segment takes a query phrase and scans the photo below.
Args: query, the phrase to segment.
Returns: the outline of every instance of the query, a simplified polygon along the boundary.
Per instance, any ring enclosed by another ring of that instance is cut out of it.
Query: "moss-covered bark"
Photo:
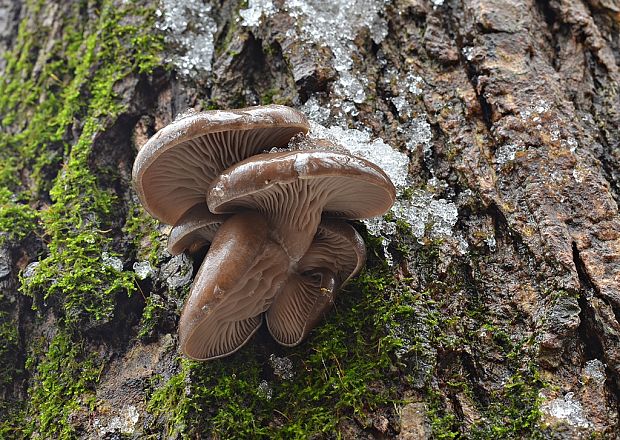
[[[34,1],[0,3],[0,17],[10,17],[0,36],[1,49],[7,48],[0,72],[0,438],[519,438],[618,437],[620,325],[619,114],[620,7],[612,1],[452,1],[250,2]],[[400,205],[418,216],[391,215],[383,226],[384,241],[356,225],[365,236],[370,256],[365,272],[339,295],[333,313],[299,347],[279,348],[262,329],[247,346],[229,358],[201,364],[179,358],[176,345],[176,322],[192,276],[202,258],[172,257],[164,251],[167,228],[146,216],[129,185],[135,149],[185,108],[234,107],[274,102],[300,107],[315,121],[359,141],[366,130],[407,155],[410,180],[400,194]],[[322,28],[321,24],[349,7],[349,16]]]

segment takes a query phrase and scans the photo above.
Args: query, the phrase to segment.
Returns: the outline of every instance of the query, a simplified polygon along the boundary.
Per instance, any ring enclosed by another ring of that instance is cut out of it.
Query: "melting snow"
[[[338,126],[332,126],[327,128],[315,122],[311,122],[311,130],[309,134],[311,138],[327,139],[340,145],[353,154],[364,158],[374,163],[383,169],[393,182],[397,189],[401,190],[406,186],[407,180],[409,161],[408,157],[403,153],[392,148],[379,138],[371,139],[371,135],[369,131],[362,131],[355,129],[345,129]]]
[[[276,10],[271,0],[250,0],[248,3],[248,9],[240,10],[239,13],[242,19],[242,25],[248,27],[257,26],[260,24],[260,20],[263,16],[267,17],[276,12]]]
[[[156,13],[160,20],[157,27],[165,33],[165,39],[169,46],[174,47],[175,53],[170,55],[166,60],[177,68],[182,76],[193,77],[211,71],[212,61],[214,50],[214,35],[217,30],[217,26],[211,15],[211,5],[200,0],[161,0],[159,8]]]
[[[586,362],[584,370],[584,374],[588,376],[595,381],[600,384],[604,384],[606,380],[605,365],[601,361],[597,359],[593,359]]]
[[[336,126],[326,127],[311,120],[310,138],[327,139],[343,147],[351,153],[370,161],[381,167],[392,180],[399,195],[408,185],[409,159],[407,155],[391,147],[379,138],[373,139],[370,132]],[[433,238],[452,237],[452,231],[458,219],[458,210],[455,204],[445,199],[437,199],[432,193],[420,189],[413,192],[407,200],[402,197],[397,199],[391,211],[395,219],[404,221],[410,225],[412,235],[420,240],[427,235]],[[364,220],[368,231],[371,235],[382,237],[385,256],[390,263],[392,259],[387,249],[390,243],[390,237],[396,233],[396,223],[380,218]],[[420,144],[429,149],[432,136],[429,125],[424,116],[411,121],[408,149]],[[324,116],[318,103],[312,102],[309,106],[313,110],[308,116],[317,115],[323,118]]]
[[[574,393],[570,392],[565,395],[565,396],[557,398],[551,401],[543,403],[541,406],[541,411],[551,416],[552,417],[565,422],[570,425],[585,428],[590,428],[592,425],[590,421],[585,417],[582,405],[579,401],[574,399]]]
[[[335,86],[335,93],[356,103],[361,103],[366,99],[365,84],[355,72],[352,54],[358,52],[354,40],[360,31],[367,30],[374,42],[378,44],[386,38],[388,31],[387,22],[382,16],[385,5],[391,0],[335,0],[328,2],[321,0],[285,0],[281,9],[295,19],[297,26],[291,29],[291,35],[306,42],[330,48],[333,54],[333,66],[341,75]],[[246,26],[258,26],[262,17],[270,16],[277,11],[271,0],[250,0],[247,9],[239,11],[243,20],[242,24]]]
[[[287,380],[291,379],[294,375],[293,368],[293,363],[289,358],[285,357],[278,357],[274,355],[276,354],[271,354],[269,360],[271,365],[274,370],[274,374],[282,379]]]
[[[102,258],[103,264],[113,269],[118,272],[122,272],[123,270],[123,263],[121,259],[117,257],[113,257],[108,254],[109,253],[104,251],[102,254]]]
[[[154,272],[152,267],[150,263],[148,261],[145,261],[141,262],[135,262],[133,265],[133,269],[139,279],[142,280],[146,279],[148,277],[152,276],[153,272]]]
[[[258,386],[257,393],[259,396],[263,397],[267,400],[271,400],[273,392],[272,388],[271,388],[266,380],[262,380],[259,384]]]

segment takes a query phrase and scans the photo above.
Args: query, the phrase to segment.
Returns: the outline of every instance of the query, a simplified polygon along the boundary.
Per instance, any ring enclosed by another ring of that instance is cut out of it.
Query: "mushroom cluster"
[[[329,309],[336,291],[360,270],[365,261],[365,245],[356,230],[344,221],[380,216],[391,207],[395,198],[395,189],[388,176],[375,164],[347,153],[326,147],[326,142],[305,140],[305,148],[287,148],[292,138],[308,133],[309,125],[304,115],[288,107],[272,105],[228,111],[209,111],[192,114],[176,120],[156,133],[139,151],[133,167],[133,183],[142,204],[153,217],[173,226],[168,243],[169,253],[195,252],[210,243],[210,247],[196,275],[180,318],[179,337],[182,352],[190,358],[204,360],[226,356],[238,350],[259,329],[264,316],[269,331],[277,342],[286,346],[298,345]]]

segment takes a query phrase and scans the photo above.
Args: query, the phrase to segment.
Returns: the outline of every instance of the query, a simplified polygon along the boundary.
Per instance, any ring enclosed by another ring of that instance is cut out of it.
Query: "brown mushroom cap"
[[[366,160],[342,152],[304,150],[269,154],[262,154],[251,157],[227,169],[212,183],[207,198],[207,204],[213,213],[227,213],[245,210],[256,210],[264,214],[270,222],[274,239],[280,243],[294,261],[299,260],[307,250],[316,232],[322,213],[327,216],[357,219],[380,216],[391,207],[395,199],[395,188],[387,175],[377,166]]]
[[[271,306],[266,313],[267,326],[271,334],[278,343],[287,346],[294,346],[299,344],[330,309],[332,305],[335,292],[361,269],[366,259],[366,249],[362,238],[352,226],[342,221],[334,220],[324,220],[319,226],[315,237],[308,251],[298,263],[297,274],[290,276],[283,288],[276,296]]]
[[[212,214],[204,202],[193,207],[182,216],[170,232],[167,248],[172,255],[177,255],[187,250],[192,253],[197,251],[212,241],[215,234],[220,226],[229,216]]]
[[[233,353],[246,343],[259,327],[262,321],[262,313],[268,309],[276,292],[280,290],[286,278],[290,260],[281,247],[268,238],[268,226],[266,220],[259,214],[252,211],[233,216],[224,222],[215,235],[210,248],[197,274],[180,318],[179,329],[180,346],[183,353],[189,357],[198,360],[205,360],[219,358]]]
[[[133,183],[142,204],[151,215],[165,223],[175,225],[181,216],[196,204],[204,202],[207,189],[212,180],[228,167],[267,148],[286,146],[293,135],[308,132],[309,124],[304,115],[292,108],[276,105],[270,105],[227,111],[207,111],[193,114],[173,122],[156,133],[140,150],[135,160],[133,170]]]

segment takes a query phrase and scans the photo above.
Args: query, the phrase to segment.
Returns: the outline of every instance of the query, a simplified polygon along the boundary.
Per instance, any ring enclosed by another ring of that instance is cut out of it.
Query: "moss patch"
[[[111,219],[119,203],[112,189],[102,186],[90,164],[94,139],[124,111],[123,97],[117,94],[114,87],[128,76],[151,71],[160,62],[161,40],[153,31],[155,16],[153,8],[137,2],[126,2],[121,6],[110,0],[99,2],[85,1],[59,5],[54,29],[45,25],[44,15],[50,11],[41,1],[26,4],[28,19],[21,23],[14,50],[6,56],[7,66],[0,88],[0,119],[4,128],[0,136],[0,224],[10,232],[9,240],[21,240],[34,230],[46,240],[47,248],[32,276],[23,280],[22,291],[33,298],[35,307],[52,309],[58,320],[56,336],[43,349],[32,349],[27,366],[32,375],[25,418],[16,414],[11,425],[4,423],[1,429],[12,436],[36,436],[42,438],[72,438],[74,434],[69,418],[75,410],[91,403],[88,391],[97,380],[102,362],[87,353],[87,340],[75,330],[84,325],[92,326],[112,319],[117,294],[131,294],[135,289],[134,272],[119,271],[104,260],[104,252],[114,256],[112,245],[114,231]],[[51,40],[54,47],[40,47]]]

